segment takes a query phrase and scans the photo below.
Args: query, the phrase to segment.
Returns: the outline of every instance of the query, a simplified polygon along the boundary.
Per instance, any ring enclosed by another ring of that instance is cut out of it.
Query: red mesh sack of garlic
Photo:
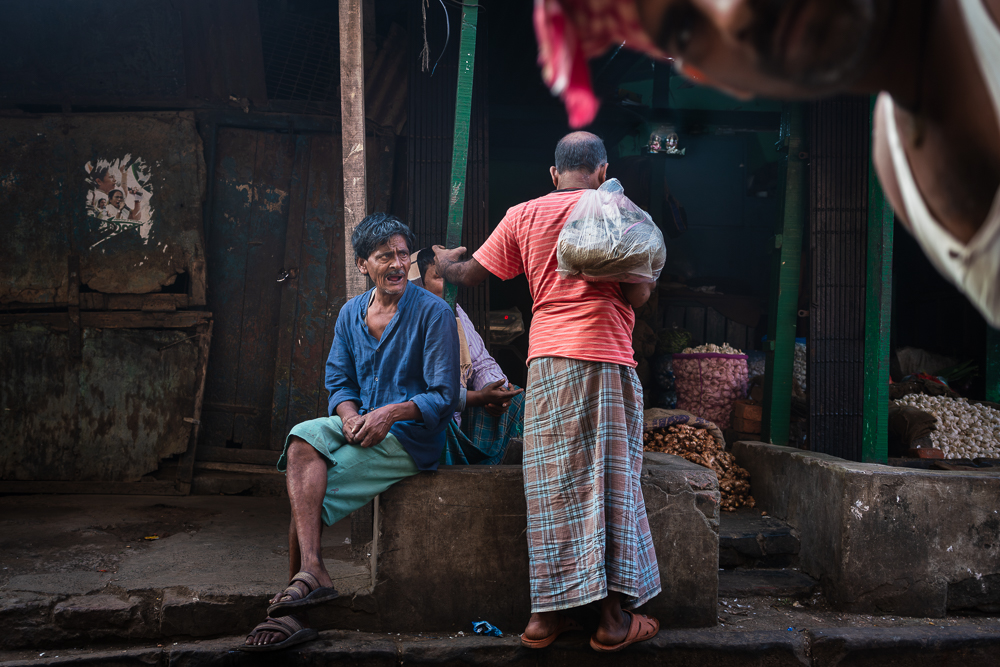
[[[730,428],[735,401],[746,397],[748,380],[747,355],[729,346],[706,345],[698,348],[689,348],[681,353],[673,354],[673,370],[676,380],[677,408],[714,422],[720,429]]]

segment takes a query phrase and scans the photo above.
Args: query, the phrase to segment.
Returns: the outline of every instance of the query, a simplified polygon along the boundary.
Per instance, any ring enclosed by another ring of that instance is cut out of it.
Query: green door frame
[[[803,109],[801,104],[785,104],[782,112],[781,141],[787,152],[784,168],[785,188],[778,228],[775,235],[774,263],[772,268],[770,308],[766,354],[762,435],[763,441],[786,446],[789,439],[795,339],[797,319],[802,240],[806,217],[806,205],[807,199],[805,162],[808,158],[803,137]]]
[[[887,419],[889,395],[889,351],[892,292],[892,259],[894,212],[881,187],[873,164],[869,157],[867,227],[868,231],[864,353],[864,388],[862,461],[874,463],[887,463],[888,455]],[[870,117],[873,121],[876,96],[871,96]]]
[[[465,185],[467,170],[468,147],[475,60],[478,14],[478,5],[463,3],[454,126],[451,178],[450,182],[446,247],[451,248],[461,246],[464,209]],[[445,299],[454,311],[457,292],[457,285],[445,282]]]

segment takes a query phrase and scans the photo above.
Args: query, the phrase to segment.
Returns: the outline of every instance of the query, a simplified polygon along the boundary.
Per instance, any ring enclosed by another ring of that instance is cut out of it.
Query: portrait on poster
[[[107,238],[131,229],[138,231],[141,237],[146,239],[155,214],[152,204],[153,188],[150,182],[151,174],[145,162],[140,158],[133,159],[130,153],[121,158],[99,159],[86,163],[84,168],[87,175],[88,187],[86,207],[88,217],[100,221],[99,230]]]

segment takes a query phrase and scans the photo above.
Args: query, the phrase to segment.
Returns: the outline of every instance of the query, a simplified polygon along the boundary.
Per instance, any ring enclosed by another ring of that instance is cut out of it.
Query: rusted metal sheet
[[[19,103],[92,103],[107,105],[139,100],[164,100],[184,98],[185,76],[181,17],[175,2],[140,0],[119,0],[113,3],[93,2],[66,2],[62,0],[7,0],[3,3],[4,25],[0,32],[0,60],[5,64],[0,73],[0,101]]]
[[[0,118],[0,152],[4,157],[0,170],[0,266],[5,267],[0,283],[0,304],[35,304],[66,305],[68,301],[67,255],[79,255],[81,291],[114,294],[144,294],[164,291],[186,293],[199,280],[188,273],[203,270],[201,205],[204,197],[204,168],[201,143],[192,113],[96,114],[45,116],[29,118]],[[126,192],[122,209],[108,209],[108,200],[115,201],[115,191]],[[93,182],[105,167],[107,171],[103,186]],[[203,305],[195,294],[189,305]]]
[[[256,0],[182,0],[178,3],[183,25],[186,90],[188,99],[201,99],[230,102],[232,97],[240,104],[251,102],[257,105],[265,105],[267,100],[258,7]]]
[[[83,327],[81,357],[76,361],[67,356],[69,330],[59,326],[22,322],[0,326],[0,411],[4,416],[0,439],[0,480],[133,482],[157,468],[161,459],[186,451],[195,407],[200,352],[197,331]]]
[[[403,135],[407,115],[408,69],[405,61],[407,50],[406,33],[400,25],[394,24],[375,57],[371,66],[365,77],[365,108],[367,119],[382,128],[388,128],[398,135]]]

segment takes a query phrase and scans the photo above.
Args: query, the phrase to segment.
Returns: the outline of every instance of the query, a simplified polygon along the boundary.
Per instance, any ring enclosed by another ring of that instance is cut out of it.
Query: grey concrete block
[[[230,633],[235,629],[246,628],[247,632],[266,617],[266,612],[268,596],[256,596],[242,595],[201,597],[186,588],[170,588],[163,591],[160,609],[160,635],[168,637],[180,635],[198,637]]]
[[[908,667],[944,667],[993,666],[1000,665],[1000,628],[984,629],[925,626],[919,627],[876,628],[830,628],[811,631],[811,653],[814,667],[879,667],[889,665],[904,665]]]
[[[720,572],[718,594],[722,597],[764,596],[777,597],[809,597],[815,589],[817,582],[810,577],[794,570],[764,570],[739,570]]]
[[[524,626],[529,615],[526,507],[520,466],[443,466],[437,473],[416,475],[394,485],[380,496],[380,529],[377,582],[374,593],[379,605],[382,627],[396,631],[470,631],[472,621],[487,620],[508,632]]]
[[[17,648],[31,645],[49,635],[49,612],[57,597],[28,592],[14,591],[0,591],[0,626],[3,630],[0,634],[0,650]]]
[[[140,611],[142,603],[140,598],[134,596],[124,600],[112,595],[92,595],[72,597],[57,604],[53,610],[53,621],[61,628],[75,630],[88,630],[97,628],[104,630],[111,628],[120,629],[128,627]]]
[[[645,605],[642,611],[654,615],[663,627],[713,627],[717,622],[719,495],[717,479],[714,472],[678,457],[657,453],[645,455],[642,479],[642,488],[658,561],[663,591]],[[705,497],[709,497],[714,501],[706,504]]]
[[[799,557],[802,570],[821,581],[825,595],[836,608],[846,611],[941,617],[949,608],[949,587],[957,587],[952,600],[965,605],[970,597],[961,586],[970,577],[980,579],[1000,573],[1000,473],[994,470],[967,472],[925,470],[856,463],[826,455],[760,443],[739,442],[734,446],[737,462],[751,473],[752,492],[759,505],[796,528],[801,544]],[[975,605],[1000,604],[995,586],[980,592]]]
[[[6,586],[6,590],[62,595],[85,595],[99,591],[104,587],[105,581],[110,580],[109,576],[102,577],[100,573],[94,572],[59,572],[39,574],[13,576]]]
[[[443,466],[437,473],[417,475],[392,486],[380,499],[380,540],[376,591],[381,627],[398,631],[445,630],[470,632],[472,621],[487,620],[507,632],[520,632],[530,615],[525,503],[521,468],[512,466]],[[715,625],[718,554],[718,487],[714,472],[679,458],[660,454],[646,457],[641,480],[663,584],[663,592],[647,604],[644,610],[657,616],[663,626],[693,627]]]

